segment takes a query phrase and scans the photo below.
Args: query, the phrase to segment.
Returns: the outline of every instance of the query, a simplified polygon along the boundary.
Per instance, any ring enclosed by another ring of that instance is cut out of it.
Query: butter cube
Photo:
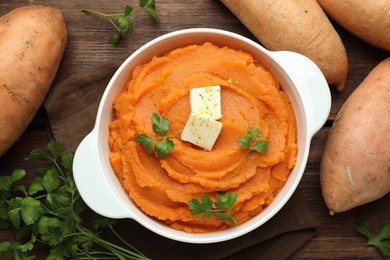
[[[214,145],[221,131],[222,127],[222,123],[212,119],[208,116],[197,113],[191,113],[182,132],[181,137],[182,141],[187,141],[204,149],[210,151]]]
[[[190,91],[190,100],[191,112],[202,115],[206,115],[213,120],[217,120],[222,118],[221,105],[221,94],[220,96],[221,88],[218,84],[215,86],[210,86],[198,88],[192,88]]]

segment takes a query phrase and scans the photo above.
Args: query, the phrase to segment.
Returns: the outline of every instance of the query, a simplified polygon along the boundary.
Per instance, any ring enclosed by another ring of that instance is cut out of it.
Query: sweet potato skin
[[[348,63],[346,51],[341,39],[324,12],[315,0],[292,0],[286,1],[264,0],[220,0],[254,35],[264,47],[270,50],[285,50],[294,51],[302,54],[314,61],[321,70],[329,84],[335,84],[338,90],[342,89],[345,83],[348,71]]]
[[[38,6],[24,6],[15,9],[4,15],[0,19],[0,102],[1,106],[0,113],[0,157],[17,141],[32,120],[43,101],[55,76],[67,43],[67,31],[62,13],[58,10],[50,7]]]
[[[366,0],[317,0],[326,13],[331,17],[339,24],[353,34],[374,46],[390,51],[390,1],[386,0],[364,1]]]
[[[390,64],[390,58],[387,58],[376,66],[346,101],[340,110],[331,129],[325,146],[320,169],[320,176],[323,198],[331,213],[342,212],[378,199],[390,191]]]

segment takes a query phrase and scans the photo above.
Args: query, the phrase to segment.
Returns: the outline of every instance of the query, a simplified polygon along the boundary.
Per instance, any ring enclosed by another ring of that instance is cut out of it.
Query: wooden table
[[[120,0],[94,1],[90,0],[78,1],[32,0],[0,0],[0,16],[15,8],[24,5],[47,5],[61,9],[64,15],[68,30],[69,38],[68,45],[56,78],[56,82],[111,59],[132,52],[148,41],[160,35],[180,29],[195,27],[209,27],[228,30],[256,40],[253,36],[221,2],[210,0],[156,0],[157,11],[160,17],[160,22],[154,22],[146,13],[140,13],[133,17],[134,31],[130,37],[124,39],[116,46],[106,45],[106,39],[116,33],[107,20],[81,12],[80,8],[86,8],[111,12],[121,12],[126,4],[137,6],[139,1],[131,0]],[[332,85],[332,107],[328,122],[313,138],[308,164],[303,178],[300,184],[300,188],[311,210],[321,223],[316,236],[309,241],[293,255],[290,259],[365,259],[382,258],[374,247],[365,247],[365,239],[354,230],[355,221],[359,219],[366,219],[372,228],[376,232],[380,229],[385,221],[390,219],[390,194],[379,200],[338,215],[330,216],[322,198],[319,177],[319,167],[324,144],[333,120],[341,106],[352,92],[376,64],[388,56],[388,52],[375,48],[357,38],[335,24],[335,28],[339,33],[347,49],[349,61],[349,74],[345,89],[338,93]],[[44,148],[49,140],[46,130],[46,113],[41,108],[30,126],[20,139],[0,160],[1,174],[8,174],[16,167],[28,169],[32,167],[24,161],[25,155],[35,147]],[[0,235],[0,241],[8,238],[9,233],[2,231]]]

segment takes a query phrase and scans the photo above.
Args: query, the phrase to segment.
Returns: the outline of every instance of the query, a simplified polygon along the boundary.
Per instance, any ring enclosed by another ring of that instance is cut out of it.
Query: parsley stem
[[[108,225],[109,228],[117,238],[121,241],[127,246],[138,253],[139,254],[144,255],[141,252],[131,245],[120,236],[115,230],[112,226],[113,225]]]
[[[151,138],[156,141],[159,140],[174,139],[176,139],[176,136],[172,136],[174,135],[170,136],[166,136],[158,137]]]
[[[98,244],[107,249],[110,249],[110,251],[120,253],[119,255],[127,256],[129,258],[124,258],[127,259],[149,259],[144,256],[128,250],[124,248],[107,241],[96,237],[94,239]]]
[[[142,253],[136,250],[138,252],[133,252],[122,247],[114,244],[97,236],[89,230],[80,226],[76,228],[80,231],[79,232],[73,233],[68,234],[63,237],[64,239],[69,237],[80,236],[84,236],[92,240],[97,244],[109,251],[106,252],[102,251],[94,251],[95,254],[101,254],[110,255],[113,257],[108,259],[141,259],[148,259]],[[86,254],[84,259],[104,259],[100,257],[99,258],[89,257],[91,254],[91,252],[87,253],[79,249],[80,254]]]
[[[100,256],[98,258],[99,260],[108,259],[117,259],[117,257],[115,257],[115,254],[105,251],[96,251],[98,250],[89,251],[88,253],[80,249],[77,250],[80,252],[78,256],[79,258],[77,259],[97,259],[94,257],[92,257],[92,255],[96,255]],[[107,255],[105,257],[101,256],[103,255]],[[81,255],[83,256],[80,256]]]
[[[48,194],[44,194],[34,197],[35,200],[39,200],[43,198],[47,197]]]
[[[125,256],[127,257],[124,259],[149,259],[146,257],[141,253],[137,250],[136,251],[138,252],[134,252],[112,243],[97,236],[89,230],[85,228],[81,227],[78,227],[79,231],[86,236],[92,239],[98,244],[104,248],[108,249],[112,252],[120,253],[120,255]]]
[[[87,9],[82,8],[81,11],[88,13],[94,14],[106,17],[111,18],[119,17],[123,15],[122,13],[107,14],[105,13],[93,10]]]
[[[63,171],[62,168],[58,163],[56,159],[52,158],[51,159],[51,160],[58,170],[63,178],[64,178],[65,180],[66,176]]]
[[[115,23],[111,18],[108,18],[108,19],[110,22],[115,28],[118,32],[121,32],[121,30]]]

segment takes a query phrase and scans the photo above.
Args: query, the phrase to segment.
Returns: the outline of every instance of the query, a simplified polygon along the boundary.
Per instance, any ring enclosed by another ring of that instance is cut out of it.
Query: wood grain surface
[[[160,17],[160,21],[156,22],[145,13],[140,13],[133,17],[134,30],[130,37],[124,38],[117,46],[111,46],[105,41],[116,32],[107,20],[81,12],[80,8],[85,8],[111,12],[121,12],[126,4],[136,6],[139,1],[121,0],[92,1],[48,0],[0,0],[0,16],[19,6],[28,5],[45,5],[59,8],[63,13],[68,30],[69,38],[67,47],[55,81],[60,81],[75,73],[78,73],[117,57],[130,54],[142,45],[160,35],[180,29],[207,27],[222,29],[238,33],[251,39],[256,40],[253,36],[221,2],[214,0],[156,0],[157,12]],[[330,86],[332,93],[332,109],[328,120],[324,127],[313,137],[308,164],[303,178],[299,186],[302,191],[306,201],[313,213],[321,223],[316,236],[309,241],[293,255],[290,259],[382,259],[376,248],[365,246],[366,239],[355,231],[355,221],[359,219],[366,219],[374,232],[378,232],[386,220],[390,220],[390,194],[374,202],[331,217],[322,199],[319,177],[319,167],[324,145],[334,118],[342,105],[348,97],[375,65],[380,61],[389,56],[389,52],[373,47],[354,36],[336,24],[334,24],[344,43],[347,50],[349,62],[349,72],[345,88],[342,92],[335,91],[334,86]],[[31,125],[20,139],[0,160],[0,174],[8,174],[15,168],[23,168],[28,169],[35,166],[23,161],[26,154],[36,147],[44,148],[49,140],[46,130],[46,115],[44,110],[40,109]],[[0,242],[8,238],[9,232],[0,231]],[[45,255],[45,249],[42,249],[41,256]]]

